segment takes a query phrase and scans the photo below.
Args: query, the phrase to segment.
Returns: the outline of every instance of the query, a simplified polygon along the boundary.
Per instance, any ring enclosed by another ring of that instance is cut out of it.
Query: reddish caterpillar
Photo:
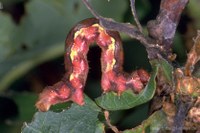
[[[96,42],[102,50],[101,59],[101,63],[102,75],[101,84],[104,94],[105,92],[114,91],[119,95],[128,88],[132,89],[134,93],[139,93],[143,89],[145,84],[149,81],[149,75],[144,69],[137,70],[130,74],[128,74],[122,71],[123,57],[123,51],[122,46],[121,39],[118,32],[105,30],[99,23],[98,19],[91,18],[83,21],[79,23],[71,30],[66,39],[65,54],[65,65],[66,73],[62,79],[62,80],[52,86],[47,86],[41,94],[40,93],[39,99],[36,104],[36,107],[41,111],[45,111],[49,110],[50,106],[59,103],[65,102],[70,100],[80,105],[84,105],[84,100],[83,91],[87,77],[88,72],[88,68],[87,55],[89,49],[89,45]]]

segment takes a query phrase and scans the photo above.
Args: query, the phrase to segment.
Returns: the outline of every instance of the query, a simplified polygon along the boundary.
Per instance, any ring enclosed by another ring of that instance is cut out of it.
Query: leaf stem
[[[113,132],[117,133],[121,133],[117,128],[117,127],[112,125],[110,121],[109,114],[109,112],[108,111],[104,111],[104,115],[106,120],[106,122],[110,128],[111,128]]]
[[[135,7],[135,0],[130,0],[130,4],[132,13],[133,16],[137,26],[140,32],[143,33],[143,30],[138,18]]]
[[[92,14],[93,15],[97,18],[100,18],[100,16],[92,7],[89,3],[88,0],[82,0],[82,1],[88,9]]]

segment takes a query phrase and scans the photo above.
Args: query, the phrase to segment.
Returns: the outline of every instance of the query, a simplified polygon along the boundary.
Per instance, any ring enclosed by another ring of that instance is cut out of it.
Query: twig
[[[148,46],[149,44],[144,35],[134,26],[130,24],[126,23],[121,23],[117,22],[112,19],[108,18],[105,18],[99,15],[92,7],[87,0],[82,0],[85,5],[92,14],[98,19],[99,19],[101,25],[105,28],[109,30],[113,30],[115,31],[122,32],[130,36],[130,37],[138,40],[146,46],[144,47],[150,47]],[[138,22],[139,24],[138,20],[136,20]],[[137,17],[135,18],[137,19]]]
[[[110,18],[105,18],[99,15],[92,7],[87,0],[82,0],[85,5],[92,14],[98,19],[99,19],[100,25],[104,27],[105,29],[110,30],[117,31],[121,33],[122,32],[126,34],[132,38],[137,40],[141,42],[146,48],[148,54],[148,58],[151,59],[153,59],[158,58],[158,54],[159,55],[166,59],[167,56],[163,54],[166,54],[162,52],[162,46],[157,45],[157,42],[154,40],[148,37],[144,37],[146,36],[136,27],[128,23],[121,23],[117,22]],[[140,22],[137,20],[136,20],[136,21]]]
[[[185,102],[181,101],[181,99],[177,101],[177,110],[176,114],[174,118],[174,124],[172,128],[172,133],[182,133],[184,127],[184,123],[186,115],[188,111],[191,106],[191,103],[189,102]]]
[[[148,58],[151,59],[153,59],[161,57],[165,59],[167,59],[167,55],[166,54],[161,51],[163,51],[163,47],[159,45],[156,44],[158,43],[154,40],[151,40],[153,39],[147,37],[143,34],[134,26],[130,24],[126,23],[120,23],[113,20],[109,18],[104,18],[100,16],[99,20],[101,25],[102,26],[107,29],[110,30],[117,31],[121,33],[122,32],[126,34],[132,38],[137,40],[141,42],[145,47],[148,54]]]
[[[200,31],[197,32],[197,36],[194,40],[194,44],[189,53],[188,54],[188,58],[186,62],[185,69],[185,75],[187,76],[191,76],[192,73],[195,65],[200,59]]]
[[[143,34],[134,26],[128,23],[120,23],[113,20],[109,18],[105,18],[101,17],[98,19],[100,20],[100,24],[104,27],[109,30],[113,30],[115,31],[122,32],[130,36],[130,37],[140,41],[146,48],[154,46],[152,45],[154,44],[149,44],[149,42]]]
[[[163,46],[164,47],[164,51],[162,51],[168,55],[171,55],[171,52],[173,41],[178,24],[182,13],[189,0],[161,0],[160,8],[159,13],[156,18],[155,20],[148,21],[147,28],[150,36],[159,42],[158,44]]]
[[[109,118],[109,112],[108,111],[104,111],[104,117],[105,115],[106,122],[108,125],[113,131],[113,132],[117,133],[121,133],[117,128],[117,127],[112,125]]]
[[[133,16],[137,26],[140,32],[143,33],[142,27],[140,23],[136,12],[135,5],[135,0],[130,0],[130,4],[132,13]]]
[[[88,0],[82,0],[85,5],[88,9],[95,17],[95,18],[99,19],[97,18],[100,18],[100,16],[92,7],[89,3]]]
[[[126,23],[121,23],[117,22],[112,19],[108,18],[105,18],[99,15],[92,7],[89,3],[88,0],[82,0],[85,5],[92,14],[98,19],[99,19],[101,25],[105,28],[109,30],[113,30],[115,31],[122,32],[130,36],[130,37],[138,40],[146,46],[144,47],[148,47],[149,43],[146,39],[145,37],[140,30],[139,30],[134,26],[130,24]],[[135,13],[136,17],[136,19],[135,17],[137,23],[139,23],[138,18],[137,20],[137,16]]]

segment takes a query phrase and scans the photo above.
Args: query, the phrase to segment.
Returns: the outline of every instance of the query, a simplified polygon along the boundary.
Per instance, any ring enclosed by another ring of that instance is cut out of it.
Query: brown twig
[[[158,58],[158,56],[162,56],[163,58],[167,59],[172,56],[172,51],[171,51],[173,39],[174,39],[176,29],[178,25],[179,20],[183,10],[188,2],[190,0],[162,0],[161,2],[159,14],[157,15],[156,20],[149,21],[147,25],[148,30],[149,32],[149,36],[153,38],[153,39],[146,37],[145,36],[141,31],[140,25],[138,19],[136,15],[135,6],[135,0],[130,0],[131,4],[132,12],[138,28],[130,24],[120,23],[108,18],[105,18],[99,15],[92,7],[88,2],[87,0],[82,0],[83,2],[90,11],[95,17],[99,19],[100,22],[103,27],[109,30],[115,30],[113,31],[123,32],[128,35],[132,38],[139,40],[146,48],[148,55],[150,59]]]
[[[199,88],[200,83],[200,79],[195,77],[192,75],[193,69],[195,65],[200,59],[200,34],[199,30],[197,36],[194,40],[194,44],[187,56],[188,57],[185,65],[185,69],[184,71],[179,68],[177,68],[175,72],[176,82],[176,93],[179,97],[177,100],[177,105],[176,103],[177,109],[177,110],[176,114],[174,118],[174,126],[172,132],[173,133],[182,133],[182,131],[184,127],[185,118],[188,113],[188,110],[191,108],[195,98],[194,93],[197,97],[198,96],[200,95]]]
[[[104,111],[104,115],[106,120],[106,122],[110,128],[111,128],[113,132],[117,133],[121,133],[117,128],[117,127],[112,125],[110,121],[109,114],[109,112],[108,111]]]
[[[92,14],[98,19],[101,25],[102,26],[106,29],[125,33],[126,34],[132,38],[137,40],[141,42],[146,48],[148,55],[149,59],[153,59],[158,58],[158,55],[163,56],[162,49],[163,48],[159,46],[156,41],[148,37],[144,37],[146,36],[138,30],[138,28],[128,23],[121,23],[117,22],[110,18],[105,18],[99,15],[92,7],[87,0],[82,0],[85,5]],[[166,58],[165,55],[164,58]]]
[[[101,25],[105,28],[109,30],[113,30],[115,31],[122,32],[128,35],[132,38],[136,39],[140,41],[147,46],[144,47],[148,47],[148,43],[149,44],[143,34],[134,26],[130,24],[126,23],[121,23],[117,22],[110,18],[105,18],[101,16],[95,11],[87,0],[82,0],[85,5],[92,14],[98,19],[99,19]]]
[[[132,13],[133,16],[137,26],[140,32],[143,33],[142,27],[140,23],[136,12],[135,5],[135,0],[130,0],[130,4]]]
[[[200,31],[197,31],[197,36],[194,40],[194,44],[189,53],[188,52],[188,57],[185,67],[185,75],[187,76],[191,76],[192,73],[195,65],[200,59]]]
[[[120,23],[113,20],[109,18],[106,18],[100,17],[100,24],[104,27],[109,30],[113,30],[115,31],[122,32],[130,36],[130,37],[140,41],[146,48],[152,47],[153,45],[154,44],[149,44],[150,42],[151,41],[147,40],[145,36],[134,26],[128,23]]]
[[[149,33],[149,35],[153,38],[158,41],[158,44],[163,46],[164,47],[164,51],[167,55],[171,55],[171,50],[173,41],[178,24],[182,13],[185,7],[189,0],[161,0],[160,8],[159,13],[156,18],[156,20],[152,20],[148,22],[147,26]]]
[[[95,11],[89,3],[88,0],[82,0],[82,1],[88,9],[92,14],[92,16],[93,14],[95,18],[99,19],[100,15]]]
[[[189,109],[190,109],[191,105],[191,103],[189,102],[185,103],[187,102],[184,102],[180,99],[178,100],[176,106],[177,104],[177,110],[176,114],[174,118],[174,123],[172,129],[172,131],[170,132],[175,133],[181,133],[183,132],[184,124],[185,119]]]

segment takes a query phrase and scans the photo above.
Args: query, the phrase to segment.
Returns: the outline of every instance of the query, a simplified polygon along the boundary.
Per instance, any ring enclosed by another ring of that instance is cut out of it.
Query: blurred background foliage
[[[38,95],[46,85],[51,85],[60,80],[60,79],[64,74],[64,66],[63,59],[65,38],[70,29],[78,22],[86,18],[93,17],[80,0],[4,0],[0,0],[0,131],[4,133],[15,133],[20,131],[24,121],[30,122],[35,112],[37,111],[34,105]],[[173,49],[177,56],[177,60],[175,63],[179,66],[183,64],[186,57],[186,53],[191,47],[193,43],[192,39],[196,34],[197,29],[200,28],[200,19],[199,15],[200,9],[200,0],[191,0],[182,15],[178,28],[174,42]],[[120,22],[127,22],[134,23],[129,4],[129,0],[110,0],[109,2],[106,0],[91,0],[92,5],[98,13],[105,17],[112,18]],[[122,33],[125,55],[124,69],[129,72],[141,67],[150,71],[150,66],[148,62],[146,52],[144,48],[138,41],[132,40]],[[100,80],[101,76],[100,67],[100,49],[97,47],[91,47],[88,56],[90,68],[87,84],[85,88],[85,93],[91,98],[95,98],[101,94]],[[121,130],[133,127],[137,125],[148,116],[148,110],[149,104],[147,103],[136,108],[123,111],[117,111],[111,112],[111,117],[113,124],[117,125]],[[159,10],[160,0],[136,0],[136,9],[142,25],[146,30],[146,23],[150,20],[155,18]],[[59,108],[66,108],[62,106]]]

